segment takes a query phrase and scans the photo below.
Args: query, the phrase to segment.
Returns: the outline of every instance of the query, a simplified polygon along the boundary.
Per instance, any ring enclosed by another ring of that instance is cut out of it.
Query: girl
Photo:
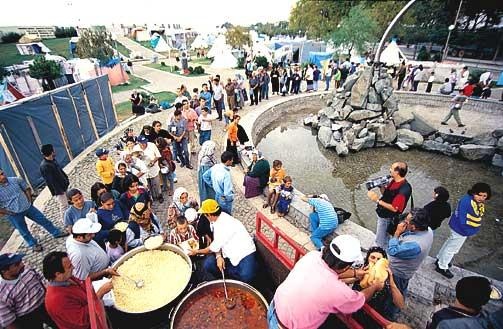
[[[240,116],[239,115],[235,115],[233,121],[228,125],[227,138],[227,145],[226,150],[232,153],[233,155],[233,166],[237,164],[240,164],[240,161],[237,149],[238,139],[238,126],[240,118]]]
[[[127,191],[123,193],[120,197],[119,201],[122,205],[123,209],[131,209],[135,203],[139,202],[146,203],[152,201],[150,194],[145,188],[139,185],[139,181],[136,176],[132,175],[127,177],[124,182],[124,186],[126,187]]]
[[[278,195],[276,192],[276,188],[280,186],[283,180],[286,175],[285,171],[282,167],[282,162],[279,160],[273,160],[273,167],[270,171],[269,180],[269,191],[267,201],[263,206],[263,208],[271,207],[271,213],[275,213],[275,207],[278,200]]]
[[[173,195],[174,185],[174,177],[176,166],[173,160],[171,150],[167,141],[163,137],[158,137],[155,141],[161,155],[161,158],[157,161],[159,161],[160,170],[162,182],[162,191],[164,192],[168,191],[169,196]],[[168,180],[169,182],[169,190],[168,187]]]
[[[282,184],[276,188],[276,195],[280,195],[277,202],[277,209],[279,217],[284,217],[288,213],[290,204],[293,198],[293,191],[294,189],[292,185],[292,178],[289,176],[285,176],[283,179],[283,184]]]
[[[109,231],[108,241],[106,243],[106,252],[110,259],[110,264],[112,264],[122,256],[125,252],[127,248],[125,247],[123,233],[117,229],[113,229]]]
[[[127,164],[123,161],[118,161],[115,167],[115,176],[112,182],[112,190],[114,190],[120,193],[121,194],[125,192],[126,192],[126,187],[125,189],[124,182],[125,178],[132,174],[128,172],[127,171]]]
[[[429,213],[430,217],[430,228],[434,230],[440,227],[443,220],[451,216],[451,205],[447,202],[449,198],[449,194],[448,190],[441,186],[439,186],[434,189],[433,194],[433,201],[432,201],[423,207]]]

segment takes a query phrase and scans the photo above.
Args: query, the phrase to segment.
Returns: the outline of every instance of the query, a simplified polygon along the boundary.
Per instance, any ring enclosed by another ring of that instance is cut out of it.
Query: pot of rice
[[[113,277],[113,296],[116,309],[122,312],[136,314],[150,312],[165,306],[174,300],[184,291],[188,284],[191,276],[192,268],[192,263],[190,259],[179,247],[169,244],[164,244],[154,250],[149,250],[142,246],[134,249],[126,253],[113,264],[113,268],[117,270],[119,274],[124,276]],[[143,280],[143,286],[139,289],[132,280]]]

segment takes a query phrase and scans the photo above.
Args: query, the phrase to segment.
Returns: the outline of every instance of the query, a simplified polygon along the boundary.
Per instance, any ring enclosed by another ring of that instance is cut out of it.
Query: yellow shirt
[[[284,168],[281,168],[277,170],[273,168],[271,168],[270,173],[270,181],[269,186],[272,187],[280,186],[283,182],[283,179],[286,175]],[[275,180],[273,183],[272,180],[275,179]]]
[[[112,161],[109,156],[106,160],[102,160],[98,159],[96,163],[96,168],[98,176],[99,176],[104,184],[111,184],[113,180],[115,174],[113,161]]]

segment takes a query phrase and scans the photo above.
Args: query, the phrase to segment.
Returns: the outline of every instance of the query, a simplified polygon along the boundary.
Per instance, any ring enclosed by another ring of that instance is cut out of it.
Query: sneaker
[[[447,123],[443,122],[441,122],[441,125],[449,125]]]
[[[439,273],[445,277],[449,279],[453,278],[454,276],[454,274],[448,269],[445,270],[440,268],[437,266],[435,269],[435,271]]]
[[[54,238],[61,238],[66,237],[70,234],[69,233],[65,231],[61,231],[61,232],[54,236]]]
[[[465,125],[463,124],[459,124],[458,127],[465,127]]]
[[[438,262],[439,262],[437,258],[435,262],[436,267],[439,267]],[[448,265],[449,269],[450,268],[452,267],[452,263],[451,261]]]
[[[43,251],[43,247],[39,244],[37,244],[32,247],[32,251],[37,252],[41,252]]]
[[[173,182],[176,183],[178,182],[177,178],[174,178]]]
[[[193,169],[193,166],[189,164],[189,165],[186,166],[186,168],[190,170]]]

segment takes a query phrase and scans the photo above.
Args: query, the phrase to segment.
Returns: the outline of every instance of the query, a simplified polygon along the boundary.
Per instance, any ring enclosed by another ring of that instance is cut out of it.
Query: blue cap
[[[104,148],[99,148],[101,149],[97,149],[95,153],[97,157],[98,156],[99,157],[105,154],[108,154],[109,152],[108,150]]]
[[[16,263],[22,260],[22,258],[26,255],[24,254],[17,254],[11,253],[8,253],[0,255],[0,270],[6,269],[7,268],[11,265]]]
[[[146,144],[148,143],[148,139],[144,136],[140,135],[137,140],[137,142],[142,144]]]

